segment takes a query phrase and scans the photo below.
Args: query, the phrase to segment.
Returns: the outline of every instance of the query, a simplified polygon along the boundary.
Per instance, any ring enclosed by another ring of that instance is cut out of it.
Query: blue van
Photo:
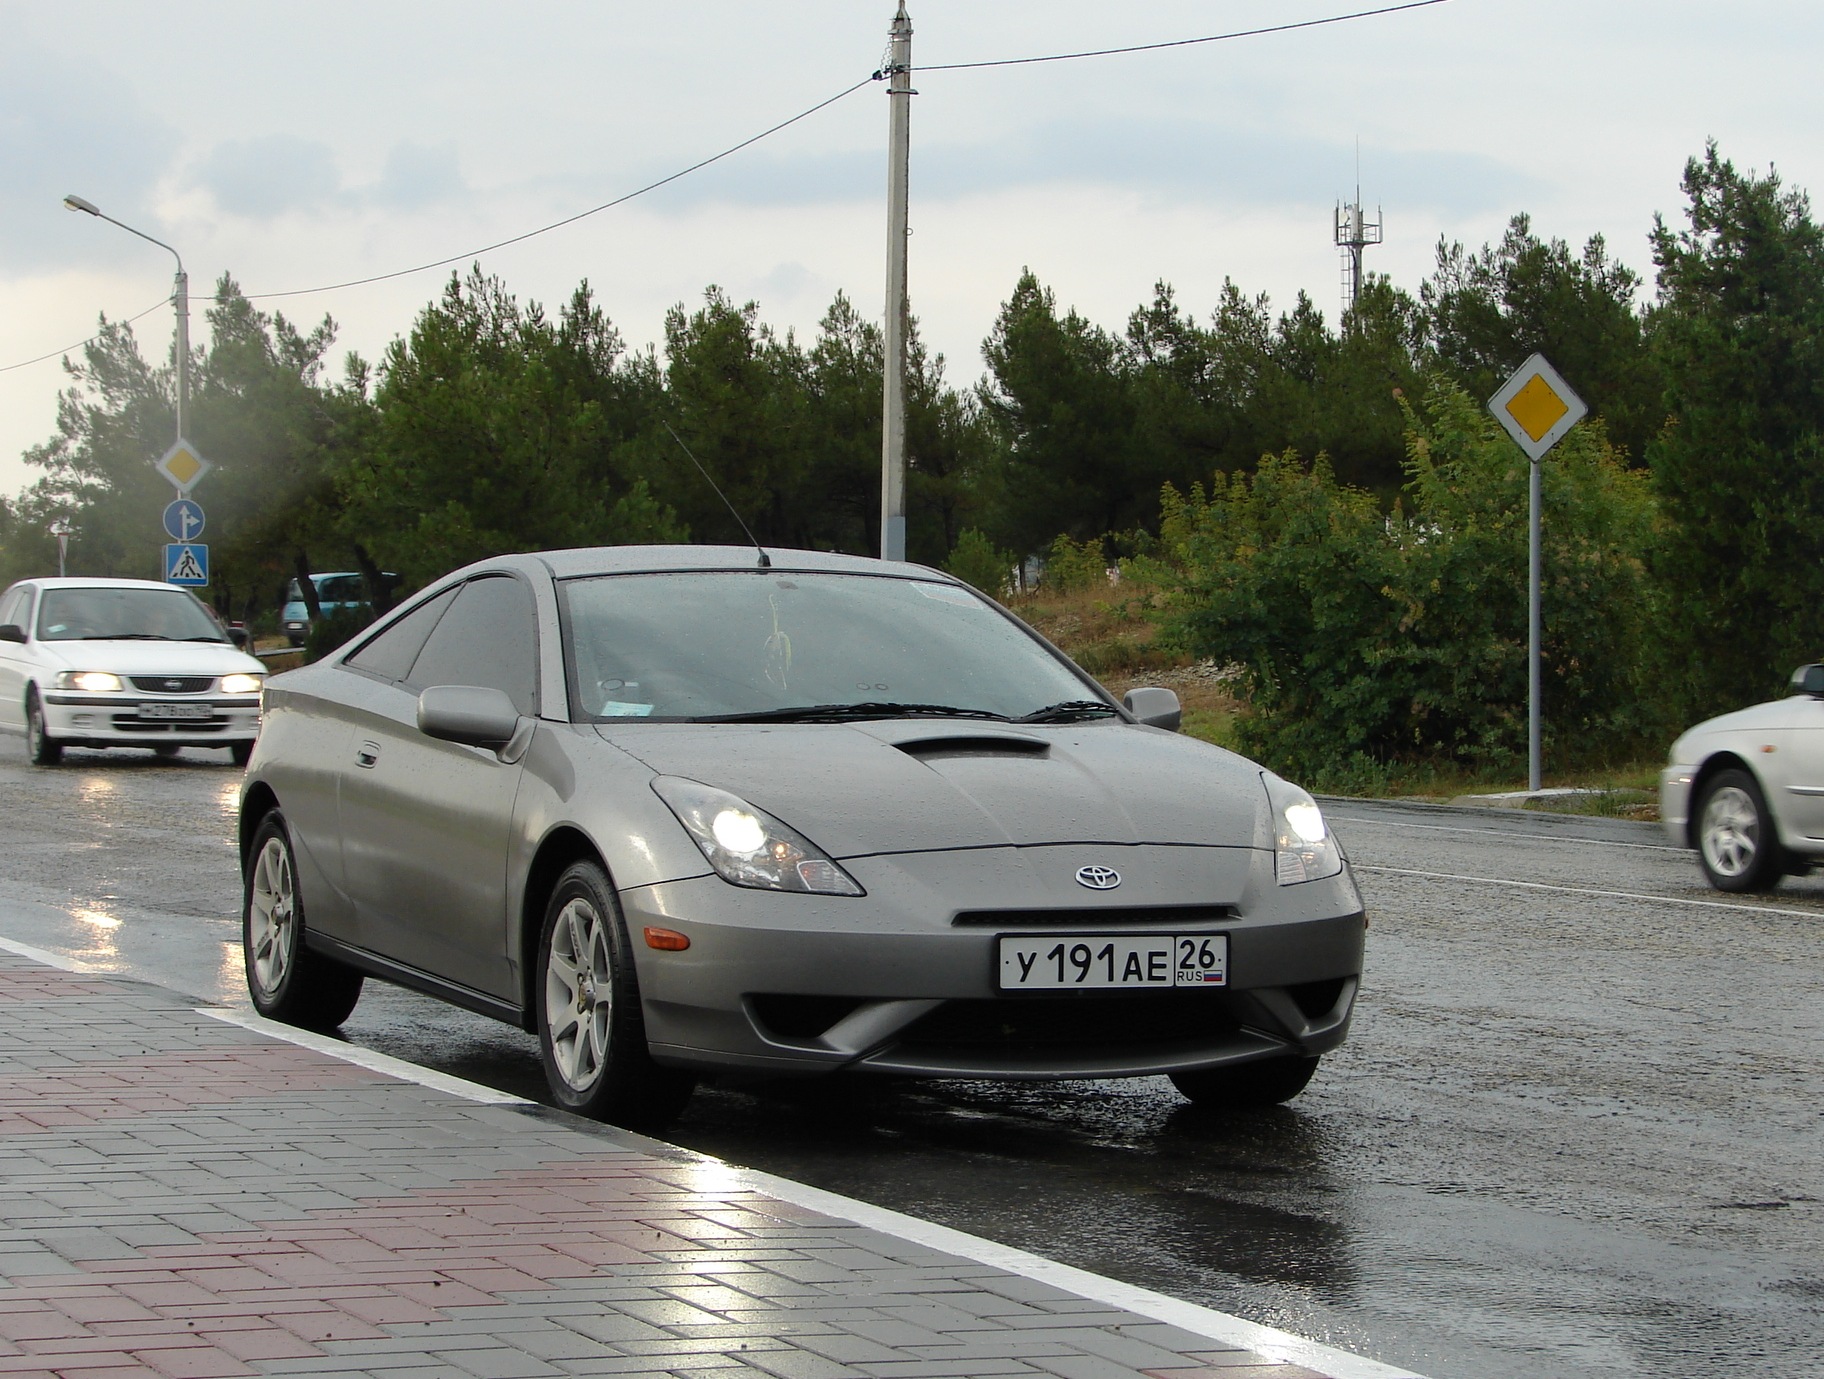
[[[361,574],[353,572],[314,573],[310,578],[315,587],[320,608],[326,615],[343,609],[367,608],[369,604]],[[287,586],[287,600],[281,614],[282,627],[292,647],[303,647],[309,632],[309,613],[299,581],[294,577]]]

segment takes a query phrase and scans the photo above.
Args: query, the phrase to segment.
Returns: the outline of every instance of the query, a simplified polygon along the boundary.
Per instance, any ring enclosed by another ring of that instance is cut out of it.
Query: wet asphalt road
[[[1790,881],[1774,896],[1743,901],[1710,892],[1689,856],[1667,848],[1654,825],[1335,801],[1326,809],[1355,859],[1370,909],[1369,966],[1352,1038],[1292,1107],[1224,1118],[1190,1111],[1163,1080],[1045,1085],[844,1083],[701,1092],[670,1137],[704,1151],[888,1206],[1447,1379],[1824,1374],[1824,877]],[[31,769],[17,740],[0,739],[0,934],[208,999],[243,1004],[232,836],[237,775],[222,753],[194,751],[167,765],[144,754],[71,752],[60,770]],[[523,1093],[543,1091],[529,1036],[373,982],[344,1033],[361,1044]]]

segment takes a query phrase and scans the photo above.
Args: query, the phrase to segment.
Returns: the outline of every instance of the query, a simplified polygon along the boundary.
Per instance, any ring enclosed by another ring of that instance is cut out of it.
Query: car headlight
[[[1342,871],[1342,853],[1317,804],[1305,790],[1267,774],[1264,779],[1273,817],[1276,879],[1280,885],[1290,885],[1332,876]]]
[[[73,689],[88,692],[116,692],[124,688],[120,677],[113,673],[98,671],[65,671],[58,674],[56,684],[59,689]]]
[[[783,823],[732,794],[685,778],[662,776],[651,782],[654,790],[686,828],[718,875],[732,884],[754,888],[825,895],[864,896],[865,890],[821,849]]]
[[[263,684],[263,676],[257,674],[235,673],[223,676],[220,682],[220,692],[227,694],[247,694],[259,692]]]

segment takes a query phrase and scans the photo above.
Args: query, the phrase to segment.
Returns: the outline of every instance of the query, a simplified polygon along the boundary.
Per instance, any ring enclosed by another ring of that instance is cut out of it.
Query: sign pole
[[[1542,658],[1541,554],[1542,458],[1532,458],[1529,465],[1529,640],[1528,644],[1529,684],[1528,739],[1529,790],[1537,792],[1542,788],[1541,670]]]
[[[1528,790],[1536,792],[1542,788],[1542,459],[1589,409],[1541,354],[1534,353],[1507,381],[1489,402],[1488,409],[1529,458],[1528,641]]]

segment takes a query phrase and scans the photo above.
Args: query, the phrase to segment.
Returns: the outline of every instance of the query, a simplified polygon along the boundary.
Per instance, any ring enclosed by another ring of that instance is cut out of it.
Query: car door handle
[[[357,765],[364,768],[371,768],[376,765],[381,750],[377,743],[369,742],[363,742],[358,748],[355,755]]]

